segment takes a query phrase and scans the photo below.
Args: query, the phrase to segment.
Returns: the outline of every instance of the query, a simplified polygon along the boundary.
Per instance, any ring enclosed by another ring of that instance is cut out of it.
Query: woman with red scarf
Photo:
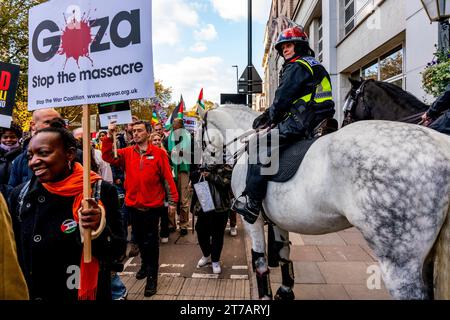
[[[31,139],[28,150],[28,164],[34,175],[30,182],[19,186],[13,190],[10,200],[10,204],[18,252],[18,258],[28,286],[31,299],[44,300],[63,300],[67,301],[78,300],[111,299],[110,274],[114,261],[124,254],[125,246],[121,234],[121,223],[116,189],[95,173],[91,171],[91,179],[93,190],[93,198],[88,200],[90,208],[82,210],[81,206],[83,198],[83,167],[75,161],[76,153],[76,140],[67,129],[50,127],[39,131]],[[92,229],[92,263],[84,263],[83,256],[82,229]]]

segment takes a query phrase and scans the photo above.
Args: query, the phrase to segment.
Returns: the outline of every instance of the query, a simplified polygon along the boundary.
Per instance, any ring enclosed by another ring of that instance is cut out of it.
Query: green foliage
[[[423,88],[426,93],[431,95],[437,97],[444,93],[447,86],[450,82],[450,51],[437,50],[434,54],[434,60],[428,64],[426,68],[422,73],[422,80]]]

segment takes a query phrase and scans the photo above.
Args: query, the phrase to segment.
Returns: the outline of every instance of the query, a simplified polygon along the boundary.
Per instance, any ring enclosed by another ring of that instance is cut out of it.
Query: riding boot
[[[256,221],[262,208],[262,201],[266,195],[267,186],[268,182],[266,177],[261,174],[261,164],[249,164],[247,173],[246,186],[244,194],[246,194],[245,201],[241,201],[244,197],[237,198],[234,204],[232,209],[242,215],[244,220],[253,225]]]
[[[253,199],[247,196],[246,198],[245,196],[246,201],[244,202],[237,200],[234,203],[232,209],[242,215],[245,221],[246,221],[250,224],[254,224],[258,218],[260,212],[262,208],[262,201]]]

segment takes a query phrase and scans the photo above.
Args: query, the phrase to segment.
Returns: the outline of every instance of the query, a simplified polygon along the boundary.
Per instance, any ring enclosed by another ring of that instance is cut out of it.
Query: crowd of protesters
[[[106,130],[100,130],[91,141],[91,169],[92,197],[87,200],[87,206],[82,206],[83,198],[83,131],[80,127],[72,132],[55,109],[43,109],[33,112],[29,136],[24,137],[21,129],[14,122],[10,128],[0,128],[0,191],[9,204],[9,210],[0,198],[2,244],[8,258],[5,262],[5,270],[14,270],[14,277],[2,275],[4,288],[14,286],[18,289],[15,294],[2,294],[2,299],[73,300],[79,299],[120,300],[126,299],[128,292],[118,273],[122,271],[127,249],[127,239],[131,238],[127,257],[141,256],[141,267],[136,274],[136,279],[146,279],[144,295],[148,297],[157,293],[160,243],[169,242],[169,234],[178,231],[181,238],[188,234],[190,211],[199,217],[195,226],[202,255],[197,265],[198,269],[212,264],[213,273],[221,273],[220,256],[223,246],[225,227],[230,217],[230,235],[236,236],[235,218],[230,210],[230,189],[231,169],[223,165],[203,167],[192,165],[190,156],[192,135],[183,128],[183,119],[175,119],[169,131],[160,123],[152,125],[136,118],[122,130],[112,122]],[[203,212],[192,187],[200,176],[208,182],[215,206],[214,212]],[[83,263],[83,232],[86,228],[92,230],[92,263]],[[130,224],[132,233],[128,238]]]

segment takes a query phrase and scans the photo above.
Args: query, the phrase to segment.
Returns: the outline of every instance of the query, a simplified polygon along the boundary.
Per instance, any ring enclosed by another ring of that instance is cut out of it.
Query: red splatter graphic
[[[72,57],[76,62],[79,69],[79,60],[81,57],[85,57],[90,60],[93,66],[93,62],[89,55],[89,51],[90,45],[94,39],[91,33],[91,29],[88,18],[82,18],[81,21],[77,21],[74,17],[71,21],[67,22],[65,28],[62,33],[61,38],[61,45],[58,54],[66,56],[66,60],[64,65],[64,69],[67,62]]]

